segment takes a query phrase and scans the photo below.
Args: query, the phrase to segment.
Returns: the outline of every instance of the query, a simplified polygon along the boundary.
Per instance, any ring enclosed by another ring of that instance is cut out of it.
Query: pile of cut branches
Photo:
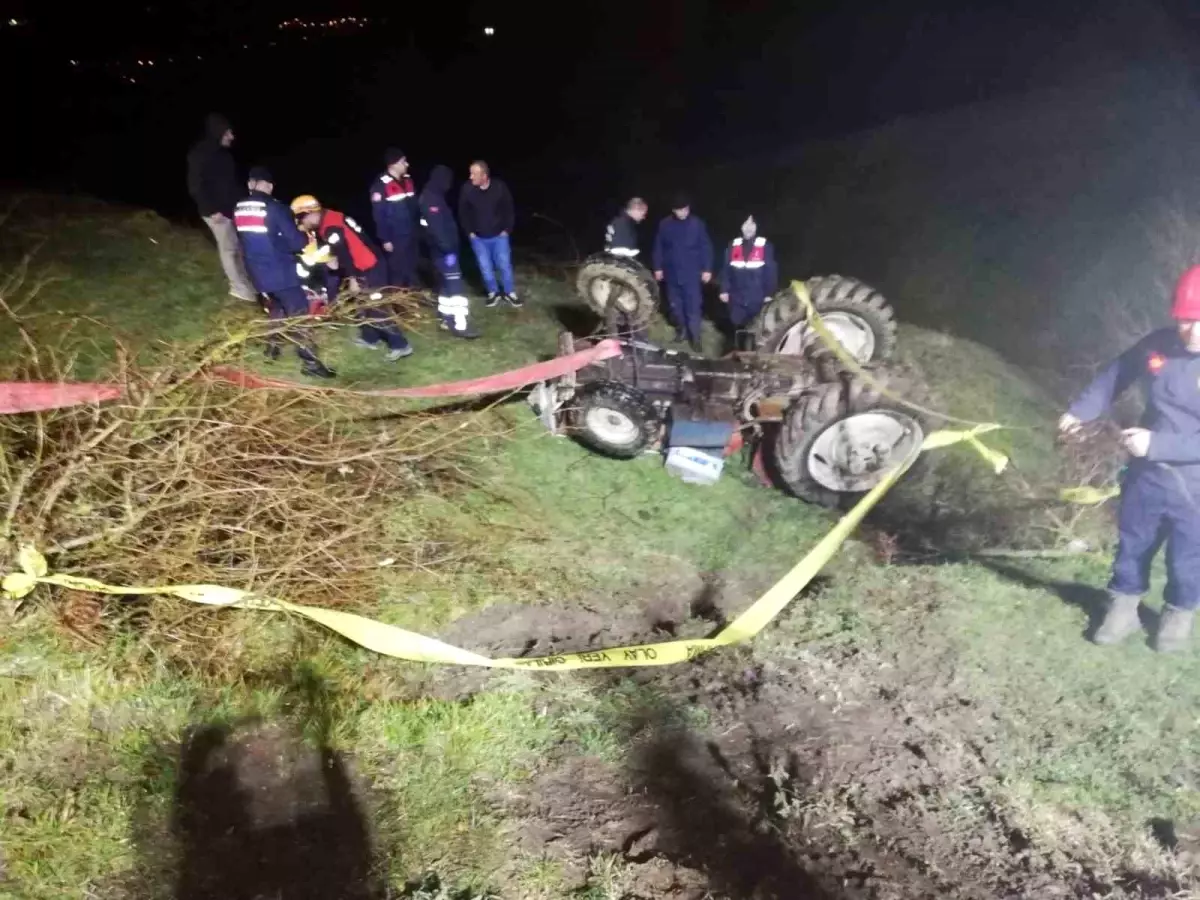
[[[379,595],[385,571],[436,567],[460,549],[401,512],[400,502],[427,492],[451,492],[465,482],[463,443],[496,421],[469,411],[389,409],[340,392],[244,390],[205,378],[207,362],[235,357],[272,327],[264,323],[219,343],[219,351],[176,350],[145,369],[124,352],[103,380],[124,386],[121,400],[38,413],[0,416],[0,553],[5,567],[21,544],[32,544],[47,556],[54,571],[83,575],[115,584],[215,583],[318,606],[370,608]],[[150,616],[167,639],[179,643],[204,634],[205,623],[228,614],[191,607],[185,613],[178,600],[108,600],[56,591],[62,619],[74,630],[94,639],[131,609]],[[21,358],[4,366],[4,379],[38,381],[71,380],[69,357],[28,338]],[[188,624],[166,634],[164,623],[186,620]]]

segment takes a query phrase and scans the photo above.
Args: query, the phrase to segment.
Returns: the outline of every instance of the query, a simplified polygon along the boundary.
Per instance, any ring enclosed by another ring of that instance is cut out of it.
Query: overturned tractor
[[[889,359],[896,347],[896,326],[891,308],[879,292],[856,279],[835,275],[808,278],[806,285],[811,299],[827,327],[860,364]],[[576,283],[578,292],[589,307],[607,323],[623,323],[623,330],[635,331],[645,327],[658,311],[661,301],[658,284],[649,270],[633,259],[601,253],[590,257],[580,269]],[[750,328],[754,347],[767,353],[802,356],[819,344],[817,336],[808,325],[805,308],[792,290],[784,289],[766,306]]]
[[[913,379],[883,365],[896,349],[896,326],[892,309],[878,291],[854,279],[835,275],[811,278],[805,284],[826,328],[858,362],[866,376],[842,364],[812,329],[805,306],[791,289],[776,295],[751,326],[754,350],[711,360],[637,340],[622,340],[624,355],[588,367],[571,376],[539,387],[532,400],[549,426],[562,429],[593,450],[612,457],[627,458],[688,442],[706,426],[725,426],[724,433],[738,432],[757,444],[772,480],[806,501],[834,507],[869,490],[911,455],[924,439],[924,426],[916,414],[893,398],[912,394]],[[650,272],[632,260],[602,254],[588,260],[578,275],[577,287],[590,308],[611,323],[619,318],[630,329],[642,328],[659,308],[658,286]],[[560,355],[579,349],[580,342],[567,334],[560,337]]]

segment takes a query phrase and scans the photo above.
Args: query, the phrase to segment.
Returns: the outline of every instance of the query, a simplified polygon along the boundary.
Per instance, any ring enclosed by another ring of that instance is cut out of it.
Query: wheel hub
[[[870,362],[874,355],[876,347],[875,334],[866,321],[850,312],[840,311],[821,313],[821,321],[837,341],[860,363]],[[801,355],[810,347],[820,343],[820,337],[809,325],[806,320],[795,324],[784,334],[778,352],[787,355]]]
[[[593,308],[600,312],[606,311],[611,307],[621,312],[632,313],[637,311],[638,305],[636,296],[632,290],[627,286],[607,277],[597,277],[592,281],[590,290]]]
[[[897,465],[906,460],[923,439],[923,432],[917,421],[904,413],[888,410],[876,410],[850,416],[830,424],[814,439],[808,454],[808,469],[813,479],[830,491],[857,493],[872,489]]]
[[[608,444],[616,446],[633,444],[638,440],[640,432],[636,423],[626,414],[613,408],[597,406],[587,410],[585,417],[585,427],[600,440]]]

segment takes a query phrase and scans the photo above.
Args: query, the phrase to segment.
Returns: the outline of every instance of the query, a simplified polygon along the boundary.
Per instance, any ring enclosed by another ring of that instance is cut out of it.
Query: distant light
[[[9,18],[7,25],[15,27],[21,24],[20,20],[15,18]]]
[[[495,33],[495,29],[489,26],[484,28],[484,34],[487,36],[493,36]]]
[[[78,66],[79,64],[80,63],[76,60],[71,59],[73,60],[70,60],[70,65],[74,66]]]
[[[138,61],[137,59],[137,63],[139,66],[143,66],[145,65],[144,61],[139,59]]]

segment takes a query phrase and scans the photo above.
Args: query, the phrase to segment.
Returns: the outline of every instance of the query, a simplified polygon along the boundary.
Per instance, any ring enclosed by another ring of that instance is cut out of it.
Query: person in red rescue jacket
[[[388,286],[387,264],[354,219],[334,210],[324,208],[313,195],[302,195],[292,201],[291,210],[301,228],[316,236],[322,247],[328,248],[331,260],[328,264],[331,295],[336,296],[340,286],[347,286],[352,294],[367,294],[371,305],[358,309],[357,314],[362,323],[356,345],[369,349],[376,349],[386,344],[389,349],[387,358],[394,361],[409,356],[413,351],[403,332],[390,320],[386,311],[380,305],[383,299],[382,289]]]
[[[1106,413],[1120,394],[1138,383],[1146,390],[1145,410],[1139,427],[1123,430],[1123,445],[1130,458],[1122,483],[1118,524],[1119,542],[1108,588],[1110,600],[1106,615],[1091,639],[1099,645],[1115,644],[1141,629],[1139,605],[1150,586],[1151,564],[1165,542],[1167,576],[1164,605],[1153,641],[1154,649],[1166,653],[1186,648],[1200,601],[1200,269],[1199,265],[1186,271],[1176,287],[1172,309],[1175,326],[1153,331],[1102,370],[1061,417],[1058,429],[1069,437],[1083,425]]]
[[[418,272],[419,252],[419,224],[418,203],[413,180],[409,174],[409,164],[404,152],[390,147],[385,154],[386,171],[372,183],[370,194],[376,233],[386,255],[388,277],[391,286],[405,288],[419,288]]]
[[[720,277],[720,300],[727,305],[729,320],[734,329],[741,329],[758,315],[764,304],[770,301],[778,288],[778,273],[773,245],[764,237],[758,235],[755,217],[749,216],[742,225],[740,237],[734,239],[726,250],[724,263]]]

